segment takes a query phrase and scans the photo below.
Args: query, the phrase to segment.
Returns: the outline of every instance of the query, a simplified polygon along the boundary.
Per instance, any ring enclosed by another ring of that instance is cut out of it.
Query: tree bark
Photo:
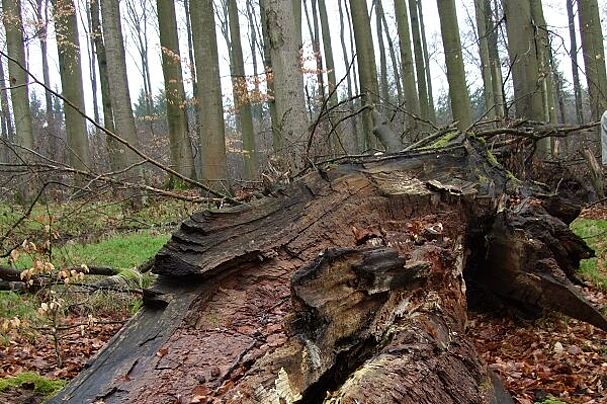
[[[15,140],[18,147],[17,152],[22,160],[29,161],[33,158],[30,152],[18,148],[33,150],[34,146],[34,139],[30,107],[28,77],[24,69],[27,66],[25,56],[22,13],[20,0],[2,0],[5,32],[6,30],[6,43],[9,56],[16,61],[8,60],[8,77],[15,128]],[[28,201],[32,195],[32,187],[29,181],[20,189],[19,195],[22,201]]]
[[[128,82],[123,37],[122,33],[119,0],[100,0],[100,6],[105,48],[107,60],[112,62],[107,64],[109,93],[113,106],[120,106],[113,109],[114,127],[118,135],[135,147],[139,148],[139,143],[135,125]],[[137,155],[114,140],[110,140],[111,145],[112,160],[116,162],[118,169],[126,169],[139,161]],[[125,173],[126,178],[133,182],[142,181],[142,173],[140,164],[128,169]],[[132,189],[127,192],[135,209],[141,207],[144,201],[140,190]]]
[[[223,188],[227,179],[227,169],[224,120],[215,23],[214,9],[212,0],[191,1],[190,6],[192,22],[193,36],[197,75],[197,104],[201,121],[199,123],[199,146],[201,151],[202,169],[202,178],[212,186],[218,189]]]
[[[386,49],[384,39],[382,19],[384,15],[383,7],[381,1],[377,0],[374,1],[375,15],[375,27],[377,35],[377,40],[379,44],[379,94],[381,99],[385,102],[390,102],[390,94],[388,72]]]
[[[590,100],[593,121],[599,121],[602,115],[607,109],[607,76],[605,62],[605,54],[603,42],[603,36],[598,4],[597,0],[578,0],[578,6],[579,22],[587,83]],[[600,140],[597,132],[596,142],[600,145]]]
[[[579,73],[580,68],[578,64],[578,49],[576,29],[573,6],[573,0],[566,0],[566,5],[568,17],[569,30],[570,46],[571,46],[569,54],[571,60],[572,68],[573,88],[574,92],[577,124],[583,124],[584,120],[582,96],[582,90],[580,82]]]
[[[497,10],[492,8],[490,0],[485,2],[485,16],[487,19],[489,50],[489,60],[491,68],[493,89],[494,98],[494,102],[496,109],[496,116],[499,118],[505,118],[505,103],[502,70],[502,66],[498,48],[498,34],[500,26],[500,23],[495,15]]]
[[[67,137],[68,151],[67,155],[69,164],[74,168],[83,171],[90,170],[90,155],[88,133],[85,118],[80,114],[86,111],[85,107],[80,46],[77,15],[74,0],[54,0],[53,2],[57,43],[59,55],[59,64],[63,96],[75,106],[75,108],[64,103],[63,109],[65,118],[65,126]]]
[[[490,0],[476,0],[474,1],[479,47],[479,52],[481,64],[481,70],[483,82],[483,93],[485,105],[485,113],[488,118],[492,118],[496,116],[495,107],[496,109],[494,92],[492,68],[489,55],[489,43],[488,39],[489,31],[487,22],[489,20],[486,14],[487,8],[487,3],[490,3]]]
[[[433,98],[432,79],[430,66],[430,62],[424,23],[422,2],[417,0],[412,0],[417,2],[418,7],[421,33],[423,49],[425,66],[426,66],[426,79],[428,95],[428,102],[429,118],[432,123],[436,122],[436,115],[434,103]]]
[[[99,69],[99,80],[102,99],[103,121],[104,127],[110,131],[114,132],[114,119],[112,105],[112,100],[110,94],[110,89],[107,64],[107,58],[101,25],[99,0],[91,0],[90,4],[91,34],[94,39],[97,62]],[[117,146],[110,137],[106,137],[106,141],[110,164],[110,168],[114,171],[119,168],[119,162],[116,160],[117,154],[115,150]]]
[[[454,121],[458,122],[458,128],[462,131],[466,130],[472,123],[472,115],[463,61],[461,44],[455,4],[455,0],[437,0],[441,29],[441,33],[445,55],[449,88],[450,103]]]
[[[566,226],[580,211],[559,196],[548,196],[543,187],[511,181],[511,175],[492,161],[480,143],[465,141],[457,147],[376,158],[369,156],[329,170],[313,170],[276,195],[245,206],[219,212],[199,212],[186,221],[155,259],[153,271],[160,276],[155,288],[144,292],[144,308],[52,403],[106,402],[154,403],[173,402],[177,396],[184,402],[265,403],[512,403],[496,377],[489,370],[466,335],[467,298],[481,290],[511,305],[535,312],[554,309],[607,330],[607,320],[583,299],[571,283],[580,259],[589,257],[592,251]]]
[[[426,120],[430,118],[428,102],[428,93],[426,79],[426,70],[427,68],[423,54],[423,48],[420,27],[421,25],[418,10],[417,0],[409,0],[409,5],[414,54],[417,79],[417,86],[421,117]]]
[[[304,84],[300,58],[300,45],[296,40],[297,25],[293,10],[292,4],[282,0],[262,0],[264,6],[263,11],[265,15],[262,19],[266,25],[268,51],[271,56],[273,84],[281,83],[273,86],[276,111],[276,122],[273,122],[273,131],[277,131],[276,137],[280,139],[279,155],[284,159],[284,163],[294,170],[302,166],[308,131],[308,126],[304,93]]]
[[[256,157],[255,134],[253,123],[253,119],[252,110],[244,64],[243,53],[240,34],[240,29],[239,14],[236,0],[228,0],[229,23],[231,43],[232,44],[231,55],[233,67],[233,72],[235,75],[232,79],[234,90],[234,107],[237,112],[242,134],[243,149],[244,169],[245,178],[251,180],[255,178],[256,174]]]
[[[195,178],[195,168],[189,130],[185,92],[183,82],[183,77],[175,6],[173,0],[157,0],[158,17],[165,92],[167,107],[167,117],[171,163],[175,170],[186,177]]]
[[[531,14],[530,2],[526,0],[515,0],[504,3],[504,8],[508,38],[508,48],[512,70],[516,115],[520,118],[540,121],[544,121],[544,113],[541,90],[538,85],[539,79],[539,68],[535,38]]]
[[[415,80],[415,67],[412,52],[412,46],[409,25],[409,17],[405,0],[394,0],[394,5],[400,45],[404,99],[404,108],[411,114],[416,115],[420,115],[420,103]],[[409,115],[406,119],[407,130],[410,132],[410,136],[415,136],[417,125],[417,121]]]
[[[534,36],[536,45],[539,71],[539,84],[541,91],[544,114],[543,121],[556,125],[557,121],[556,99],[554,95],[554,83],[550,58],[551,50],[551,46],[548,29],[544,16],[542,3],[541,0],[531,0],[531,14],[534,22],[535,32]],[[546,138],[538,142],[538,149],[542,156],[550,156],[552,152],[552,138]]]
[[[374,125],[372,113],[372,109],[374,105],[378,104],[379,87],[377,77],[375,54],[371,28],[366,0],[350,0],[350,4],[352,16],[352,22],[355,41],[359,78],[360,92],[363,97],[364,109],[362,114],[364,143],[362,146],[362,151],[376,148],[376,143],[373,134],[373,129]]]

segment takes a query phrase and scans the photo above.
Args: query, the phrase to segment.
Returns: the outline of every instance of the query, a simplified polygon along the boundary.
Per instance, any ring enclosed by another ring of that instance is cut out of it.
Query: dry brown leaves
[[[83,328],[77,327],[65,333],[60,340],[60,349],[63,361],[61,367],[57,367],[57,360],[54,342],[52,336],[44,334],[37,336],[19,334],[16,338],[7,345],[0,347],[0,378],[11,376],[27,371],[33,371],[48,377],[70,379],[79,373],[90,358],[121,328],[122,324],[98,324],[107,321],[122,321],[127,319],[126,314],[118,314],[112,317],[98,318],[99,323]],[[61,325],[68,326],[86,323],[87,318],[70,314]]]
[[[560,316],[553,316],[533,322],[528,322],[484,314],[470,313],[469,334],[473,339],[481,355],[501,378],[518,403],[529,404],[544,400],[549,394],[567,403],[607,403],[607,334],[589,325]],[[585,294],[590,301],[601,306],[607,305],[607,297],[601,292],[585,290]]]

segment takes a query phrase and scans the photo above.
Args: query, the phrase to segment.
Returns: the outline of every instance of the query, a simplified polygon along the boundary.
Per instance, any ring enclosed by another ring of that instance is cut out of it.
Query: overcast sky
[[[422,0],[428,43],[431,55],[431,67],[435,100],[447,90],[444,61],[440,36],[440,27],[435,0]],[[556,59],[566,78],[571,77],[571,65],[566,54],[570,48],[565,0],[543,0],[545,15],[549,29],[555,33],[553,45],[556,49]],[[473,89],[481,85],[478,63],[478,49],[474,39],[474,12],[472,0],[455,0],[458,5],[458,18],[466,64],[468,85]],[[140,67],[140,60],[129,25],[123,22],[123,30],[126,38],[127,62],[132,102],[135,102],[142,86]],[[153,91],[157,94],[163,86],[159,42],[154,12],[148,12],[150,25],[148,29],[149,59],[151,70]],[[338,0],[326,0],[330,22],[334,56],[336,63],[336,72],[338,81],[345,73],[344,59],[339,35],[340,29],[338,7]],[[177,1],[178,18],[181,29],[180,35],[186,90],[191,94],[191,84],[188,68],[187,38],[185,34],[185,16],[181,1]],[[231,99],[231,88],[227,47],[218,27],[217,32],[218,36],[222,82],[225,96]],[[87,56],[87,38],[83,24],[80,28],[87,106],[87,112],[92,115],[92,103]],[[244,12],[244,0],[237,0],[242,3],[240,20],[247,74],[253,74],[251,54],[247,45],[249,27]],[[42,77],[40,54],[37,40],[30,40],[28,50],[30,70],[37,76]],[[49,33],[49,47],[53,86],[59,86],[58,62],[53,28]],[[398,44],[392,0],[382,1],[390,28],[390,37]],[[311,45],[305,18],[303,23],[304,39],[304,47],[309,57],[311,54]],[[605,32],[605,11],[607,0],[598,0],[602,11],[603,32]],[[30,25],[29,33],[34,31],[31,21],[31,11],[26,10],[26,24]],[[148,0],[151,8],[155,6],[155,0]],[[83,8],[84,0],[79,0],[81,11]],[[85,14],[81,13],[81,22],[85,20]],[[40,89],[33,89],[40,95]]]

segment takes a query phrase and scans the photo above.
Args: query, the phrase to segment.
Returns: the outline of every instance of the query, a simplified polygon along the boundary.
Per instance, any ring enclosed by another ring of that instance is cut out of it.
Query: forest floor
[[[50,298],[46,293],[28,293],[0,292],[0,403],[40,403],[60,388],[80,371],[93,356],[141,306],[140,294],[101,290],[88,292],[65,287],[60,315],[51,318],[39,308]],[[519,404],[602,403],[607,402],[607,334],[590,326],[555,314],[536,321],[525,321],[516,317],[470,312],[469,331],[483,357],[502,378],[506,386]],[[11,235],[15,242],[27,238],[38,245],[46,245],[45,253],[57,268],[83,265],[110,266],[126,272],[152,257],[168,239],[172,230],[198,206],[176,201],[157,201],[135,214],[123,210],[119,204],[90,203],[81,205],[71,204],[38,208]],[[586,284],[583,293],[598,306],[607,307],[607,206],[598,206],[586,211],[571,227],[595,249],[597,257],[583,262],[580,273]],[[20,218],[20,209],[0,204],[0,232]],[[40,257],[25,253],[16,258],[16,268],[26,269]],[[142,288],[154,280],[150,274],[137,281]],[[48,239],[52,239],[52,255],[48,250]],[[7,260],[0,260],[0,266],[7,265]],[[10,321],[19,318],[18,326]]]

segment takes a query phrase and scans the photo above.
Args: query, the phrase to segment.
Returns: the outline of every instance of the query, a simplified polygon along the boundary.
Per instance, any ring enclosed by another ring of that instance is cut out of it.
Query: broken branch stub
[[[447,150],[371,157],[323,172],[310,172],[279,195],[227,210],[197,213],[187,220],[157,256],[153,271],[160,276],[156,286],[144,294],[145,307],[53,402],[158,403],[191,402],[265,403],[438,403],[511,403],[509,396],[479,356],[465,332],[467,299],[478,287],[506,302],[530,308],[534,312],[556,309],[605,329],[605,320],[576,290],[572,282],[578,262],[592,253],[557,216],[566,204],[534,185],[521,183],[492,161],[479,143]]]

